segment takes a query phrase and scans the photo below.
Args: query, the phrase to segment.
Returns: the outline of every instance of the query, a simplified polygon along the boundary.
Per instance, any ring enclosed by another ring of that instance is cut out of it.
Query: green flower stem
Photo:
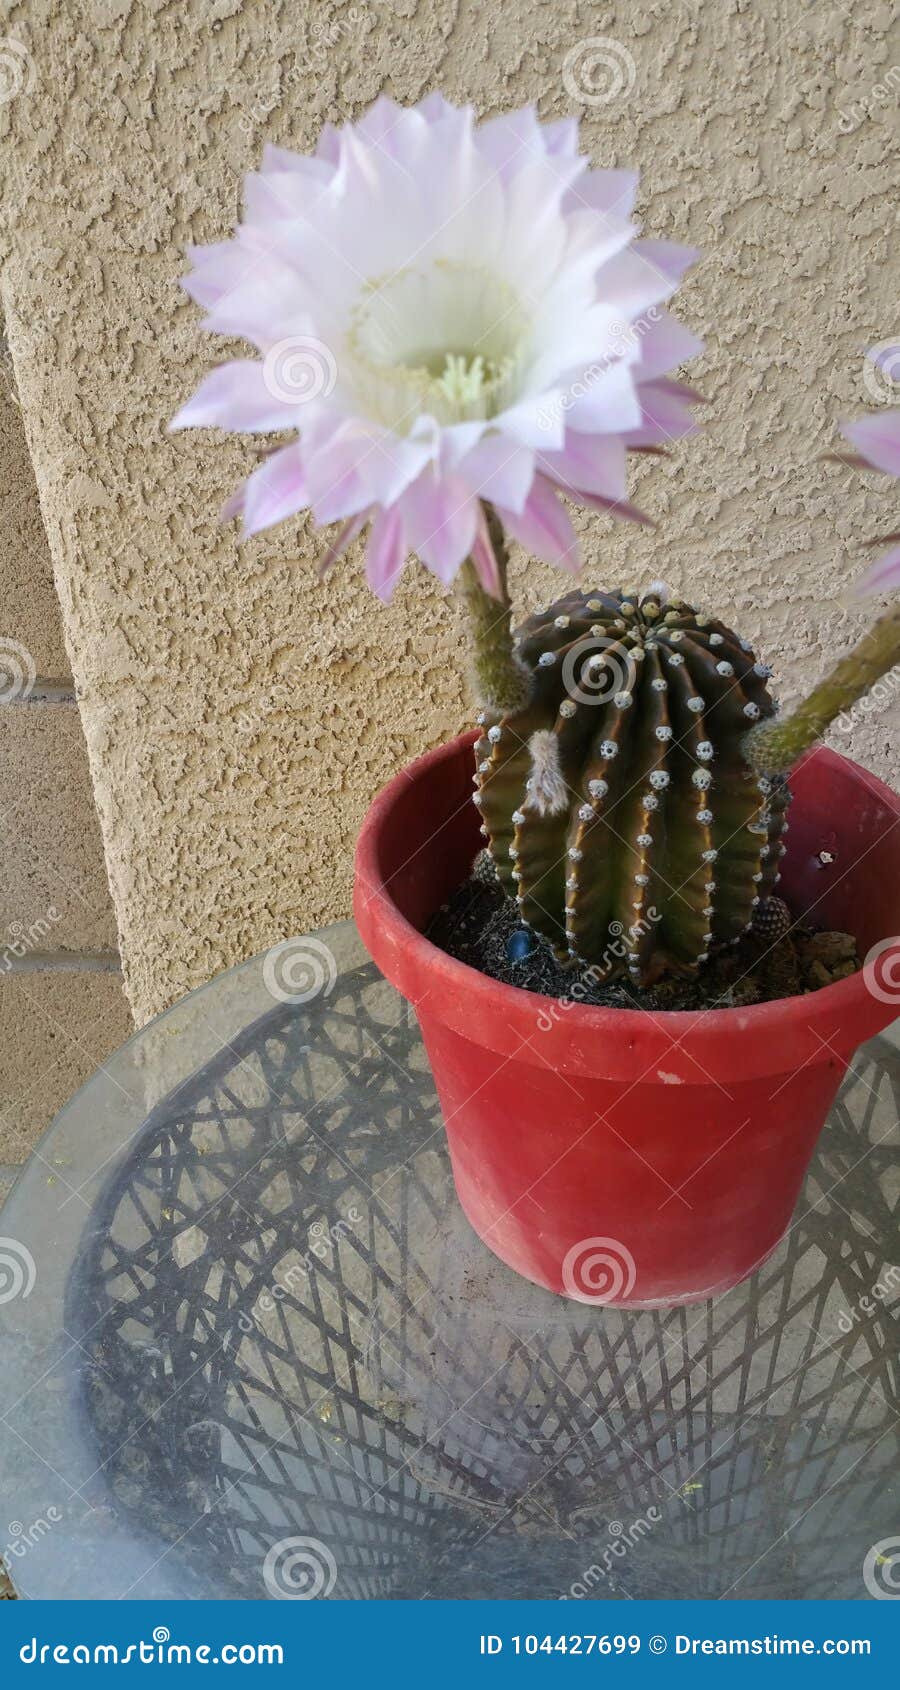
[[[769,720],[750,730],[744,738],[743,748],[746,759],[757,773],[768,776],[785,772],[822,736],[835,718],[848,709],[900,660],[900,606],[886,614],[867,632],[856,646],[789,716]]]
[[[486,505],[485,509],[491,542],[497,559],[502,596],[499,600],[487,593],[481,584],[471,558],[465,560],[457,577],[457,592],[465,607],[468,618],[475,694],[479,705],[499,714],[511,713],[523,707],[528,698],[528,677],[515,658],[511,626],[511,610],[507,587],[508,554],[501,524],[492,508]]]

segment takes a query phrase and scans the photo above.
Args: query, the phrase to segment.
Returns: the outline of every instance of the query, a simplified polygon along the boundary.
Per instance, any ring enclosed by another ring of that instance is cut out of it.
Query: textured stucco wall
[[[431,581],[411,573],[386,612],[367,597],[352,558],[323,590],[313,578],[314,544],[298,524],[241,548],[214,521],[222,494],[253,459],[252,444],[165,434],[165,421],[223,346],[203,339],[176,282],[183,243],[221,238],[238,213],[241,177],[268,138],[308,149],[323,121],[356,115],[381,89],[409,101],[436,87],[487,112],[535,98],[544,116],[582,109],[562,79],[565,56],[588,36],[610,36],[634,65],[633,87],[585,110],[584,137],[598,162],[642,167],[641,207],[650,232],[699,244],[709,255],[681,293],[680,312],[710,343],[695,378],[710,397],[703,436],[634,474],[640,500],[660,523],[656,533],[584,520],[598,579],[617,584],[660,575],[734,618],[782,670],[784,697],[853,639],[862,619],[841,609],[838,594],[860,568],[859,540],[892,523],[877,482],[821,462],[836,417],[868,404],[861,349],[896,330],[888,139],[896,122],[900,46],[887,3],[798,5],[797,0],[640,0],[602,7],[561,0],[378,0],[371,2],[98,0],[88,8],[38,1],[8,10],[20,87],[0,108],[8,172],[3,287],[10,336],[82,706],[130,994],[141,1018],[235,958],[347,910],[353,836],[372,792],[404,758],[456,730],[466,716],[453,613]],[[897,710],[865,721],[848,744],[866,763],[890,773]],[[523,605],[548,597],[553,572],[532,566],[513,583]]]
[[[0,340],[0,864],[0,1202],[15,1171],[64,1101],[128,1035],[132,1025],[116,955],[117,937],[79,712],[68,668],[59,607],[17,392],[5,343]]]

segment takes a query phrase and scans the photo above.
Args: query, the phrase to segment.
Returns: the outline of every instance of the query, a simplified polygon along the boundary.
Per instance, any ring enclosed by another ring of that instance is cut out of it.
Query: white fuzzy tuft
[[[562,812],[568,805],[568,792],[560,765],[557,736],[550,730],[539,730],[532,734],[529,743],[531,763],[528,804],[542,815],[550,815]]]
[[[671,596],[671,590],[665,582],[656,579],[650,583],[641,596],[643,598],[652,598],[656,600],[664,607],[668,602]]]

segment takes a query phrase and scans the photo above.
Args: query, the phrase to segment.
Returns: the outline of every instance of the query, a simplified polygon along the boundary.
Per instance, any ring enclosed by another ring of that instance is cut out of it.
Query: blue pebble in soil
[[[521,928],[514,931],[508,939],[506,950],[507,957],[510,962],[517,963],[526,959],[534,949],[534,941],[532,933],[526,929]]]

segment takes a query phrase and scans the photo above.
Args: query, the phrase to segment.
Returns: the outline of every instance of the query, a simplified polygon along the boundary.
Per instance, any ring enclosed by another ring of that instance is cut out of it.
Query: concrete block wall
[[[0,1201],[6,1195],[18,1169],[58,1109],[131,1031],[131,1017],[122,987],[116,927],[75,690],[71,679],[46,538],[9,356],[0,348]]]

